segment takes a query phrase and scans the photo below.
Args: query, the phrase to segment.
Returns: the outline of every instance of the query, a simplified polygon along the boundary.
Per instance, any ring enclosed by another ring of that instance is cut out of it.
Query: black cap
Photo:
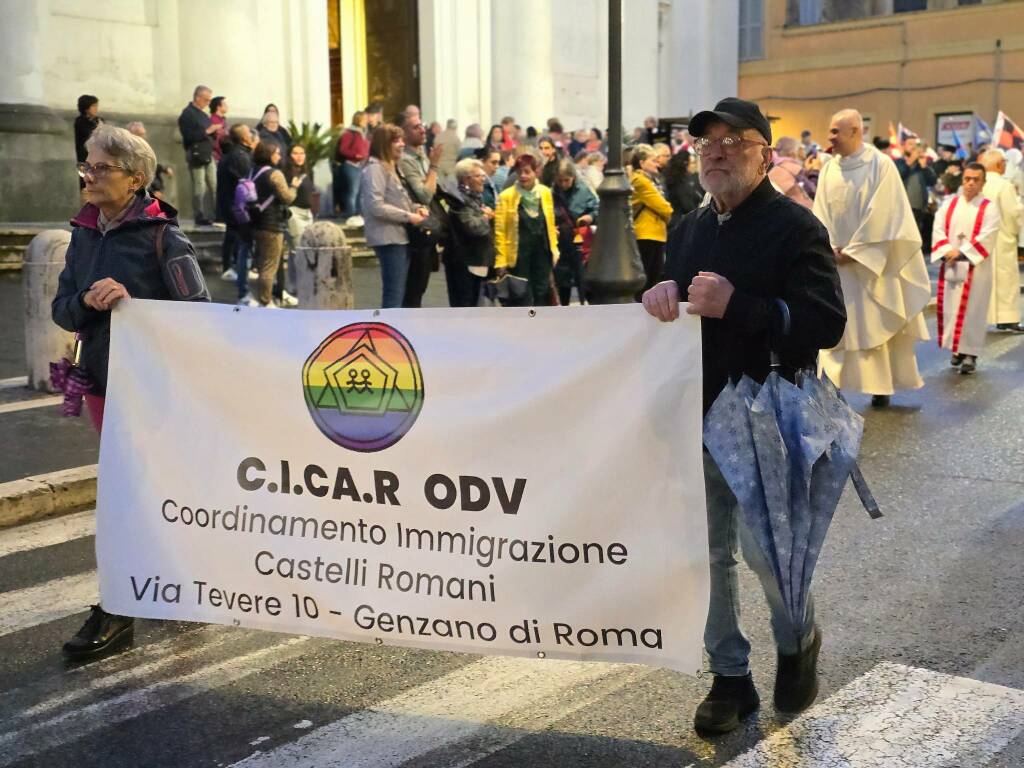
[[[707,110],[700,112],[690,119],[688,129],[691,136],[700,137],[713,122],[723,122],[732,127],[740,129],[755,129],[765,138],[770,146],[772,142],[771,128],[768,119],[764,116],[756,103],[733,97],[729,97],[719,101],[712,110]]]

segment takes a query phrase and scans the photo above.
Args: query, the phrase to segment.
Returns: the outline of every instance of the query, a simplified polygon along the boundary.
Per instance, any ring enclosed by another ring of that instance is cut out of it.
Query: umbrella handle
[[[785,337],[789,335],[791,328],[791,314],[787,303],[782,298],[775,298],[774,302],[780,313],[782,321],[781,333],[781,337]],[[781,366],[781,356],[776,346],[778,346],[774,339],[770,349],[770,366],[772,370],[778,370]]]

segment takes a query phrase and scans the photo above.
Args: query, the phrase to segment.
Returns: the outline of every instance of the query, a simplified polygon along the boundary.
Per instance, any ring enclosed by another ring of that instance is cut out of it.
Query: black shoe
[[[969,375],[975,373],[977,360],[976,356],[971,356],[967,355],[960,367],[960,373],[963,375]]]
[[[891,397],[887,395],[873,395],[871,401],[871,407],[884,408],[889,406],[891,401]]]
[[[821,630],[815,625],[813,640],[807,648],[794,655],[778,654],[778,662],[774,694],[775,709],[779,712],[790,714],[801,712],[812,704],[818,694],[819,684],[816,669],[822,638]]]
[[[950,365],[954,367],[959,367],[963,362],[966,356],[962,354],[953,354],[950,359]]]
[[[212,226],[214,222],[204,217],[195,217],[195,226]]]
[[[733,730],[739,726],[740,720],[758,709],[760,701],[750,673],[741,677],[731,677],[715,675],[712,687],[706,698],[697,708],[694,720],[694,726],[697,733],[716,734],[725,733]]]
[[[996,325],[996,329],[1002,332],[1017,333],[1024,333],[1024,327],[1019,323],[1001,323]]]
[[[76,661],[92,659],[132,643],[134,618],[107,613],[98,605],[92,605],[92,611],[81,628],[75,636],[63,645],[63,653],[69,660]]]

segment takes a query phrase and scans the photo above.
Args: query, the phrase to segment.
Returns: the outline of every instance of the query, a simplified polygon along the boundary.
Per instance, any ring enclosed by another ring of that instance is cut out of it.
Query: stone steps
[[[16,271],[22,269],[24,252],[32,238],[42,231],[52,229],[71,229],[66,222],[14,222],[0,224],[0,271]],[[201,262],[205,264],[219,264],[221,259],[221,247],[225,229],[215,226],[196,226],[191,222],[187,221],[182,223],[182,230],[194,244]],[[343,227],[347,243],[352,249],[353,260],[357,262],[371,260],[375,261],[375,256],[371,249],[367,247],[362,227]]]

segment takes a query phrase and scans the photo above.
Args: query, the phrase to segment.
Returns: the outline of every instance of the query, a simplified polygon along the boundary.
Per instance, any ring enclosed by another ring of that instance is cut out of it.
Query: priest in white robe
[[[987,321],[1003,332],[1024,333],[1024,329],[1021,325],[1020,292],[1021,281],[1017,255],[1018,239],[1021,228],[1021,210],[1017,190],[1011,181],[1004,177],[1007,165],[1004,153],[996,148],[985,152],[979,157],[979,161],[985,168],[987,178],[981,194],[999,209],[1001,222],[994,249],[991,255],[993,276],[991,297]]]
[[[937,321],[940,346],[952,351],[951,364],[963,374],[974,374],[987,331],[987,313],[992,291],[993,269],[993,255],[1001,221],[998,207],[982,194],[986,176],[985,167],[978,163],[970,163],[964,168],[959,193],[946,198],[936,214],[933,235],[932,261],[941,261],[938,291]]]
[[[863,142],[862,118],[856,110],[843,110],[831,118],[830,139],[836,157],[821,170],[813,211],[827,228],[840,274],[848,319],[844,337],[835,348],[821,351],[820,366],[839,388],[871,394],[874,407],[886,407],[897,390],[922,388],[914,347],[916,342],[930,338],[922,313],[932,295],[930,281],[921,248],[922,240],[903,184],[892,159]]]

